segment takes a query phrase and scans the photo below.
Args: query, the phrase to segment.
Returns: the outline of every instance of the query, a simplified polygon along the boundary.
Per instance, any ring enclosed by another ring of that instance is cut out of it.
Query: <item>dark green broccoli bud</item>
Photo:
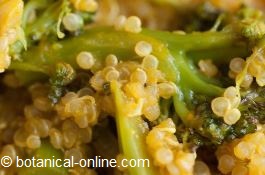
[[[244,7],[237,13],[237,17],[235,20],[235,25],[238,25],[240,31],[243,36],[251,40],[256,40],[260,39],[264,36],[265,32],[265,27],[264,18],[265,20],[264,14],[260,11],[256,9],[248,8]]]
[[[202,125],[198,129],[199,134],[210,139],[214,144],[220,144],[226,138],[229,133],[232,127],[224,123],[222,118],[218,118],[212,113],[211,112],[211,107],[210,109],[208,105],[208,109],[203,109],[202,113],[200,114],[200,118]]]
[[[263,21],[259,21],[250,19],[248,20],[246,20],[242,21],[241,26],[242,24],[242,35],[248,38],[253,39],[260,39],[264,36],[265,32],[265,23]]]
[[[252,116],[248,116],[244,114],[246,113],[243,113],[241,118],[240,119],[233,127],[234,136],[237,137],[241,137],[245,135],[250,133],[254,133],[257,129],[257,122],[259,121]]]
[[[242,111],[242,115],[246,118],[254,123],[256,123],[265,124],[265,88],[263,87],[256,87],[244,93],[243,100],[242,98],[242,103],[240,106],[240,110]]]
[[[55,72],[54,77],[51,78],[51,83],[58,86],[64,86],[70,83],[75,77],[75,71],[71,65],[66,63],[57,63]]]
[[[51,78],[50,77],[51,91],[48,97],[51,99],[53,103],[57,103],[60,97],[64,94],[65,90],[65,86],[72,82],[74,79],[76,75],[76,73],[72,66],[70,64],[64,63],[57,63],[56,67],[55,72]]]
[[[265,103],[265,92],[264,88],[258,89],[258,96],[256,90],[250,91],[245,94],[243,98],[242,103],[239,108],[242,114],[241,118],[236,124],[232,125],[227,125],[223,120],[223,119],[217,116],[212,112],[210,104],[211,98],[200,95],[196,95],[193,100],[192,104],[195,112],[195,118],[194,122],[196,127],[191,128],[186,126],[181,123],[177,122],[177,128],[178,132],[183,133],[188,133],[188,143],[189,142],[199,146],[205,145],[206,146],[213,145],[217,145],[235,138],[239,138],[245,135],[250,133],[254,133],[257,129],[257,124],[265,122],[263,113],[265,105],[261,104],[257,105],[258,97],[259,95],[259,101]],[[180,141],[187,136],[183,135],[177,135]],[[253,99],[253,93],[257,95]]]

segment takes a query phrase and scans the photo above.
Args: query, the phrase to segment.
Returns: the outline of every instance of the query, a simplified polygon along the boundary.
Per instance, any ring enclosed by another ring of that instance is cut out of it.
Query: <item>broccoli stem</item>
[[[123,95],[118,83],[118,82],[115,81],[111,82],[111,90],[113,94],[115,102],[116,108],[116,123],[118,131],[118,135],[120,143],[120,148],[126,159],[141,159],[148,160],[149,162],[149,168],[147,164],[145,164],[145,167],[128,167],[128,171],[130,175],[156,175],[157,173],[156,169],[153,166],[151,160],[148,155],[147,153],[145,141],[146,132],[144,126],[144,122],[140,116],[136,117],[130,117],[124,116],[124,112],[122,111],[124,102]]]
[[[241,45],[243,46],[238,46],[226,48],[207,49],[203,51],[193,51],[187,52],[187,57],[194,61],[196,63],[197,63],[202,59],[211,59],[214,63],[219,64],[225,64],[229,63],[232,58],[239,57],[239,56],[243,58],[248,57],[246,56],[250,55],[250,51],[248,49],[246,45]]]
[[[63,166],[63,162],[62,161],[57,163],[61,167],[50,167],[48,162],[47,166],[39,167],[23,167],[18,170],[18,174],[21,175],[46,175],[50,174],[55,175],[68,175],[68,170],[67,168]],[[30,157],[31,160],[34,155],[35,160],[36,159],[40,159],[43,160],[44,163],[45,159],[50,160],[62,160],[64,159],[62,151],[56,149],[46,141],[42,141],[42,146],[38,149],[36,151],[32,157]]]
[[[172,53],[175,59],[175,65],[178,69],[180,72],[180,78],[178,83],[177,81],[177,85],[181,86],[185,86],[183,85],[190,87],[190,89],[198,93],[204,94],[210,96],[217,96],[223,93],[223,89],[217,86],[207,83],[199,78],[199,76],[194,73],[187,62],[187,59],[185,54],[181,51],[172,51]]]
[[[182,121],[185,125],[191,127],[195,127],[194,125],[196,124],[196,120],[193,116],[193,115],[192,111],[188,110],[187,103],[191,104],[193,97],[192,98],[194,92],[201,94],[205,94],[207,96],[219,96],[223,93],[223,89],[215,85],[208,83],[200,78],[199,75],[192,70],[187,62],[187,60],[186,56],[183,52],[179,51],[173,51],[170,53],[172,53],[175,59],[175,65],[178,69],[180,73],[180,78],[176,83],[178,87],[178,91],[177,93],[173,98],[175,110],[178,115]]]
[[[25,8],[25,11],[23,19],[23,24],[25,31],[26,36],[30,45],[33,38],[33,41],[40,40],[43,36],[44,35],[48,36],[47,35],[53,32],[56,33],[56,26],[60,17],[61,12],[66,11],[67,11],[64,0],[60,0],[56,2],[51,4],[48,0],[33,0],[28,3]],[[26,24],[30,11],[35,9],[36,8],[45,8],[47,5],[47,9],[45,9],[43,13],[31,24]]]
[[[27,71],[40,72],[50,75],[54,72],[54,66],[59,62],[65,62],[70,64],[76,69],[78,69],[75,59],[78,54],[82,51],[88,51],[92,53],[97,61],[97,65],[100,67],[95,66],[95,69],[100,69],[103,64],[104,60],[107,55],[111,53],[117,55],[120,60],[132,59],[136,59],[138,57],[134,52],[134,47],[137,42],[144,40],[151,43],[154,48],[154,55],[164,60],[160,60],[160,66],[166,74],[168,78],[173,80],[177,76],[176,72],[175,67],[173,63],[174,59],[170,54],[165,44],[160,42],[155,39],[139,34],[134,34],[123,32],[118,32],[110,28],[95,28],[87,31],[76,37],[52,43],[45,41],[37,46],[32,46],[30,50],[23,53],[22,56],[22,61],[17,60],[12,62],[10,69],[17,70],[23,70]]]
[[[177,94],[173,96],[173,101],[175,110],[178,115],[179,116],[181,120],[185,125],[190,127],[191,125],[191,121],[193,121],[193,119],[189,120],[187,120],[187,115],[188,117],[190,113],[191,115],[191,113],[188,108],[184,100],[183,94],[181,90],[179,90]]]
[[[102,28],[96,28],[90,29],[75,37],[56,42],[43,41],[37,46],[32,46],[30,50],[22,54],[22,61],[14,61],[9,69],[15,69],[38,72],[49,74],[53,68],[54,63],[64,61],[70,64],[75,68],[78,68],[75,62],[75,58],[78,53],[82,51],[88,51],[92,52],[96,59],[100,62],[102,62],[106,55],[110,53],[116,54],[121,59],[135,58],[137,57],[133,50],[136,41],[145,40],[152,43],[150,44],[156,43],[154,47],[170,48],[170,51],[177,50],[184,52],[193,51],[191,52],[194,56],[205,54],[206,56],[211,55],[215,58],[220,58],[220,54],[214,53],[210,50],[216,48],[222,48],[222,54],[229,55],[231,50],[225,51],[238,42],[238,38],[231,34],[223,32],[213,32],[199,33],[183,35],[179,35],[165,32],[145,30],[140,34],[133,34],[120,31],[116,31],[111,28],[104,27]],[[164,54],[170,55],[169,51],[163,51],[157,54],[166,55]],[[243,46],[242,53],[238,51],[240,56],[246,54]],[[166,58],[170,60],[175,59],[171,56],[173,58]],[[164,44],[157,42],[161,40]],[[199,39],[200,43],[197,43]]]
[[[183,51],[187,52],[192,51],[196,51],[220,48],[228,48],[238,46],[245,45],[243,38],[239,35],[238,35],[234,32],[223,31],[219,32],[196,32],[188,34],[182,35],[184,34],[170,33],[172,32],[157,31],[147,29],[143,31],[143,34],[154,37],[155,38],[168,44],[169,49],[172,50],[177,48]]]
[[[28,18],[29,19],[32,12],[34,12],[34,10],[37,10],[45,8],[53,1],[51,0],[29,0],[31,1],[27,2],[24,8],[23,16],[22,21],[22,27],[25,28],[28,22]]]

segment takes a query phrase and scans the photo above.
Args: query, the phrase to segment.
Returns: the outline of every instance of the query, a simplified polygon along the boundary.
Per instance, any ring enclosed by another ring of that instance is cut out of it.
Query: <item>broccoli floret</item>
[[[265,88],[263,87],[256,87],[246,92],[245,93],[243,97],[242,103],[240,107],[242,112],[242,115],[250,121],[251,121],[255,124],[256,123],[265,124],[265,117],[264,113],[265,109]]]
[[[74,79],[76,75],[76,73],[75,71],[70,64],[64,63],[58,63],[56,66],[56,67],[55,71],[50,79],[51,91],[49,95],[50,100],[51,99],[53,103],[57,103],[60,97],[64,94],[65,90],[65,86],[72,82]]]
[[[246,20],[242,22],[242,33],[245,37],[255,39],[260,39],[264,36],[265,32],[265,23],[262,21],[250,20]]]
[[[191,140],[194,144],[205,145],[216,145],[220,144],[224,141],[227,141],[235,138],[239,138],[247,134],[255,132],[257,128],[257,124],[262,122],[263,115],[259,113],[255,116],[253,115],[254,113],[250,108],[255,108],[254,110],[260,111],[261,107],[257,108],[252,104],[243,100],[243,102],[239,108],[242,113],[242,115],[240,119],[237,123],[233,125],[229,125],[224,122],[223,119],[217,116],[212,112],[210,105],[211,99],[199,96],[194,101],[195,108],[196,126],[193,130],[196,136],[193,135],[189,136]],[[194,139],[195,136],[198,139]],[[246,105],[247,103],[247,109]]]
[[[264,15],[260,10],[244,7],[238,12],[236,18],[232,20],[234,20],[234,25],[237,25],[238,29],[239,27],[239,32],[245,37],[250,39],[251,40],[256,40],[260,39],[264,36],[265,32],[265,26],[264,19],[265,19]]]
[[[211,142],[215,144],[220,144],[227,136],[231,130],[231,126],[224,123],[222,118],[219,118],[212,113],[211,108],[209,104],[202,104],[204,105],[200,105],[197,110],[199,119],[202,124],[201,125],[198,129],[198,133],[207,138],[210,139]]]

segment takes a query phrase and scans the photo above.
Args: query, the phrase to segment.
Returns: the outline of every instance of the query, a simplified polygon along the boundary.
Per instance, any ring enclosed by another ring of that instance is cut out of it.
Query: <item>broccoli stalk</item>
[[[54,167],[54,166],[51,161],[56,160],[63,160],[63,155],[62,151],[56,149],[46,141],[43,141],[41,147],[37,149],[29,159],[35,158],[35,163],[35,167],[23,167],[19,168],[18,173],[20,175],[45,175],[49,174],[58,175],[67,175],[68,173],[68,168],[64,167],[63,163],[65,162],[61,161],[57,161],[58,165],[58,167]],[[41,165],[40,161],[36,161],[38,159],[42,160],[42,164]],[[45,165],[47,166],[44,166],[44,163],[46,164]],[[49,164],[50,160],[51,164]],[[47,159],[47,161],[44,160]],[[45,162],[48,162],[48,163],[46,163]]]
[[[60,25],[61,19],[63,15],[71,11],[69,7],[70,3],[66,0],[60,0],[56,2],[51,4],[52,1],[48,0],[32,0],[27,3],[27,4],[25,8],[25,12],[23,18],[23,24],[28,42],[30,42],[33,38],[33,42],[34,41],[40,40],[43,36],[48,35],[52,33],[57,33],[58,37],[61,38],[65,35],[64,34],[60,32]],[[44,9],[44,10],[40,16],[31,23],[27,24],[28,18],[30,18],[31,13],[32,13],[37,10],[42,10],[40,9]]]
[[[24,30],[27,41],[27,45],[30,46],[39,41],[43,39],[52,39],[56,41],[57,39],[61,39],[65,37],[64,31],[64,27],[62,25],[62,20],[65,15],[73,11],[79,15],[85,23],[89,23],[92,21],[93,13],[88,13],[77,11],[75,11],[71,5],[69,0],[57,0],[59,1],[51,0],[29,0],[26,4],[24,10],[22,21],[22,26]],[[16,53],[20,53],[23,48],[21,43],[15,43],[11,52]],[[38,17],[34,16],[38,13]]]
[[[111,82],[111,90],[113,94],[115,102],[116,108],[116,124],[117,126],[120,145],[120,150],[125,157],[125,158],[130,159],[146,160],[150,163],[145,163],[144,167],[128,167],[128,170],[129,174],[134,175],[156,175],[157,173],[156,169],[153,166],[152,162],[149,161],[152,159],[150,159],[147,153],[145,142],[146,129],[144,127],[144,122],[141,116],[135,117],[131,117],[123,116],[124,112],[122,112],[124,101],[122,92],[119,86],[118,82],[115,81]]]
[[[210,59],[220,58],[219,53],[213,53],[212,50],[219,49],[223,51],[222,55],[231,58],[230,48],[233,47],[240,48],[236,52],[238,56],[246,56],[246,43],[236,43],[240,42],[240,38],[233,35],[233,34],[225,32],[217,32],[199,33],[183,35],[172,34],[167,32],[164,32],[145,30],[140,34],[133,34],[120,31],[116,31],[111,28],[106,27],[102,28],[96,28],[90,29],[75,37],[53,42],[45,41],[36,46],[31,46],[30,51],[24,52],[21,56],[22,60],[14,60],[10,68],[11,69],[29,71],[39,72],[50,75],[56,62],[66,62],[75,68],[78,68],[75,59],[78,53],[82,51],[88,51],[92,53],[100,64],[109,53],[115,54],[121,59],[131,58],[133,59],[137,57],[133,50],[134,46],[137,41],[145,40],[152,43],[156,41],[156,47],[162,46],[168,49],[167,53],[162,53],[171,55],[171,65],[175,62],[171,52],[172,50],[177,58],[179,53],[185,56],[185,53],[193,59],[197,60],[197,57],[203,53],[207,55],[211,55]],[[176,74],[171,76],[170,80],[176,79]],[[161,60],[161,65],[165,62]],[[170,72],[170,69],[164,72]],[[172,69],[176,69],[174,65]]]

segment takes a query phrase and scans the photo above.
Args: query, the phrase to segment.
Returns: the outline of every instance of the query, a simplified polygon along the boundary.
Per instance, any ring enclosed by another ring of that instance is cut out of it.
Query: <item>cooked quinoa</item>
[[[265,2],[258,0],[249,1],[245,0],[182,0],[178,1],[166,0],[7,0],[0,0],[0,159],[6,156],[10,157],[12,163],[10,167],[0,166],[0,175],[163,175],[265,175],[265,170],[265,38]],[[117,167],[87,167],[76,164],[72,167],[16,167],[16,159],[26,159],[32,157],[43,159],[71,159],[75,162],[85,159],[101,158],[117,160]],[[133,160],[144,159],[150,161],[149,167],[123,167],[123,159]]]

